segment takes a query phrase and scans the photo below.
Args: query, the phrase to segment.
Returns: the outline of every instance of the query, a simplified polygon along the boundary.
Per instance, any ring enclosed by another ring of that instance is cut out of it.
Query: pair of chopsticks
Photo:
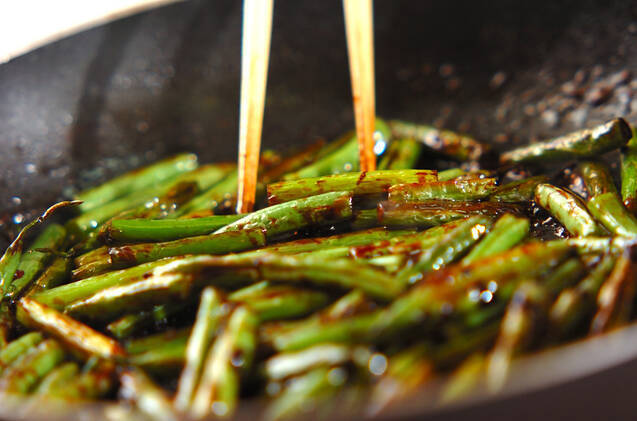
[[[239,150],[239,160],[238,165],[239,179],[237,213],[245,213],[251,211],[255,200],[258,168],[270,46],[272,20],[273,0],[244,0],[241,75]],[[374,151],[375,102],[372,0],[343,0],[345,21],[356,128],[359,145],[360,166],[362,171],[370,171],[375,169],[376,163]]]

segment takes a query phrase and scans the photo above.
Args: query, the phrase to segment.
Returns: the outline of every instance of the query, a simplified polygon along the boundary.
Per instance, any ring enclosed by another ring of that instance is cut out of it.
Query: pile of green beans
[[[631,321],[637,292],[636,139],[627,123],[619,117],[600,126],[501,153],[495,167],[479,167],[486,152],[492,158],[496,152],[470,136],[401,121],[378,122],[376,138],[388,143],[375,172],[357,171],[357,141],[351,133],[328,145],[318,144],[284,157],[270,152],[260,172],[258,209],[248,214],[232,214],[237,184],[236,166],[228,163],[199,165],[194,154],[182,154],[124,175],[55,205],[21,231],[0,260],[0,392],[60,401],[119,400],[156,419],[232,417],[248,402],[266,406],[261,414],[267,420],[291,419],[309,412],[321,416],[383,412],[413,395],[437,376],[447,376],[437,400],[442,404],[459,400],[480,383],[495,393],[506,385],[512,363],[523,353],[616,328]],[[419,157],[429,153],[458,163],[454,169],[419,169]],[[616,149],[623,157],[617,179],[597,157]],[[563,180],[576,178],[581,194],[571,191]],[[544,224],[549,219],[557,229],[547,234]]]

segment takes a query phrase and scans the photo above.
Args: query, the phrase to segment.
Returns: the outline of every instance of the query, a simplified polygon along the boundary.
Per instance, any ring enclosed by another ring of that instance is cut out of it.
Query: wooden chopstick
[[[252,211],[255,200],[263,117],[265,101],[272,21],[273,0],[244,0],[241,73],[240,114],[239,143],[237,212],[244,213]]]
[[[362,171],[373,171],[376,167],[376,158],[373,150],[374,146],[375,110],[374,61],[372,0],[343,0],[351,79],[356,128],[359,145],[360,166]]]

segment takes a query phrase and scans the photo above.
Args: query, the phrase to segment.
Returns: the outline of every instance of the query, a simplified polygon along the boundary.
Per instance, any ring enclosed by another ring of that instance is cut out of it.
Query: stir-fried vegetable
[[[519,354],[586,334],[598,334],[630,322],[637,287],[636,267],[637,221],[632,213],[637,182],[630,129],[621,118],[600,126],[501,154],[500,164],[553,164],[550,176],[533,165],[525,179],[503,179],[503,168],[467,169],[492,151],[472,137],[395,120],[377,127],[389,144],[377,171],[357,172],[357,143],[351,134],[326,146],[314,145],[262,168],[259,187],[269,203],[248,214],[231,214],[227,205],[235,200],[237,177],[233,164],[198,165],[195,155],[183,154],[125,175],[75,196],[85,202],[70,212],[65,226],[46,220],[53,210],[79,203],[63,202],[26,227],[0,259],[0,393],[32,394],[39,399],[120,399],[156,419],[227,417],[241,410],[243,402],[255,398],[269,405],[263,416],[274,421],[313,411],[319,416],[365,410],[374,414],[409,397],[438,375],[454,373],[440,394],[442,403],[458,399],[482,382],[494,392],[503,387]],[[590,158],[620,147],[622,152],[621,186],[616,184],[607,166]],[[415,168],[426,150],[464,166],[445,170]],[[560,171],[579,177],[579,187],[570,189]],[[553,163],[566,159],[580,161],[561,169]],[[546,218],[562,229],[546,233]]]

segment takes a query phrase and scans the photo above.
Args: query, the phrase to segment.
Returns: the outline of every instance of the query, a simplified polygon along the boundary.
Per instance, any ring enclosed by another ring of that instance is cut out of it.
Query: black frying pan
[[[19,216],[57,200],[68,186],[81,186],[179,151],[197,151],[202,161],[235,160],[237,152],[241,5],[239,1],[189,1],[125,19],[59,41],[0,66],[0,225],[10,235]],[[586,1],[570,0],[527,2],[504,0],[478,1],[375,1],[377,106],[379,115],[439,124],[451,129],[465,131],[500,148],[547,137],[623,115],[633,124],[637,121],[637,74],[637,3],[630,1]],[[283,147],[323,137],[330,138],[353,126],[349,80],[341,0],[311,1],[279,0],[275,6],[267,103],[263,135],[264,147]],[[575,344],[576,353],[530,364],[532,372],[542,379],[517,385],[517,394],[427,415],[433,419],[556,418],[576,414],[581,420],[633,415],[637,377],[637,331],[622,330],[613,345],[623,357],[608,351],[607,341],[591,349]],[[392,415],[406,417],[424,413],[419,400]],[[570,376],[555,369],[576,360]],[[573,93],[565,83],[579,80],[585,78]],[[547,388],[547,380],[562,384]],[[615,87],[609,91],[600,88],[610,83]]]

